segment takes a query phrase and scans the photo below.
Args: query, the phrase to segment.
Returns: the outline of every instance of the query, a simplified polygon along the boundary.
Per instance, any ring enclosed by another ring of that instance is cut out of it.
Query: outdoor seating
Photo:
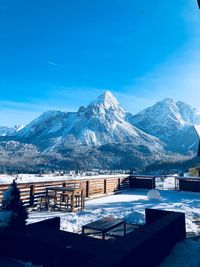
[[[65,193],[61,193],[60,196],[60,211],[64,205],[65,209],[68,209],[69,208],[71,204],[71,200],[72,194],[71,192],[63,192]]]
[[[60,194],[60,208],[61,210],[63,206],[68,209],[68,207],[69,209],[73,200],[72,199],[73,195],[72,192],[65,192]],[[74,196],[74,207],[80,207],[81,205],[81,191],[77,191],[75,195]]]
[[[84,189],[81,183],[77,183],[69,185],[71,184],[65,186],[65,188],[64,192],[61,193],[60,198],[60,210],[63,207],[68,210],[74,211],[75,208],[79,208],[82,210],[84,207],[84,203],[85,199],[84,194]]]
[[[49,210],[52,205],[54,209],[55,211],[55,205],[57,201],[57,197],[54,195],[44,195],[46,196],[42,196],[41,199],[40,205],[40,209],[42,209],[43,203],[45,204],[45,208],[48,210]],[[53,200],[53,204],[51,205],[51,204]]]
[[[60,187],[47,187],[46,190],[46,195],[41,198],[41,208],[43,203],[45,203],[45,206],[48,210],[53,199],[53,203],[54,211],[57,207],[60,210],[64,208],[64,210],[74,212],[76,208],[77,209],[81,209],[81,211],[84,207],[85,196],[84,195],[84,189],[81,183],[64,183],[64,186]]]

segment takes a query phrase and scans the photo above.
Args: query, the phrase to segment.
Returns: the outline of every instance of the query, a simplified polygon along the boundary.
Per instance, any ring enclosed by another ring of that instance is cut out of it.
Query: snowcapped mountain
[[[69,117],[74,113],[69,113],[58,111],[48,111],[46,112],[45,112],[26,126],[21,130],[17,132],[15,136],[15,140],[31,143],[38,145],[39,147],[43,147],[47,145],[51,145],[49,143],[52,137],[54,139],[60,135],[65,127],[65,123],[68,117]]]
[[[108,91],[98,97],[98,99],[89,104],[86,108],[82,107],[79,110],[77,114],[77,119],[69,132],[69,134],[74,136],[81,144],[85,144],[91,146],[99,146],[111,143],[134,142],[137,144],[144,142],[158,142],[158,140],[147,135],[135,127],[129,124],[125,119],[126,113],[120,105],[115,97],[111,94],[112,93]]]
[[[7,153],[13,150],[16,157],[21,156],[25,163],[24,166],[28,166],[27,162],[34,164],[32,165],[53,168],[65,168],[72,169],[77,167],[81,169],[104,168],[119,169],[136,167],[137,168],[142,168],[154,162],[163,162],[175,160],[183,160],[184,156],[178,153],[186,154],[189,150],[194,151],[196,148],[198,140],[197,136],[191,124],[199,122],[200,116],[197,110],[182,102],[175,102],[171,99],[165,99],[135,115],[126,112],[121,106],[117,100],[110,91],[106,91],[95,100],[85,107],[81,106],[77,112],[47,111],[23,128],[0,137],[0,148],[3,162],[8,159]],[[32,158],[31,162],[29,154]]]
[[[173,131],[176,131],[182,128],[185,124],[185,122],[181,116],[175,102],[171,99],[168,98],[156,103],[155,105],[144,110],[133,116],[130,116],[128,119],[132,124],[148,133],[158,137],[165,141],[168,136],[173,134]]]
[[[7,142],[13,140],[19,143],[32,145],[40,151],[40,155],[51,165],[55,164],[63,166],[63,164],[69,168],[73,168],[74,164],[84,168],[129,168],[134,165],[141,167],[150,163],[154,160],[158,160],[167,157],[164,148],[165,145],[155,137],[144,132],[128,122],[126,119],[127,114],[110,91],[106,91],[95,100],[85,107],[80,107],[77,112],[72,112],[50,111],[44,113],[15,134],[5,140],[2,136],[1,141]]]
[[[47,149],[52,151],[59,147],[70,147],[84,145],[92,147],[97,147],[108,144],[115,143],[132,142],[136,145],[140,144],[143,145],[152,145],[153,142],[155,146],[163,147],[163,146],[159,140],[143,132],[132,125],[125,120],[126,113],[120,105],[116,98],[108,91],[98,97],[98,99],[92,102],[86,107],[80,107],[78,111],[73,113],[69,112],[68,113],[57,111],[50,111],[43,113],[40,117],[33,121],[16,134],[17,140],[21,140],[39,145],[43,149]]]
[[[146,109],[133,116],[129,114],[126,119],[132,124],[144,131],[152,135],[157,137],[165,143],[166,143],[168,148],[174,151],[181,152],[188,152],[188,150],[195,150],[197,146],[198,140],[197,136],[194,129],[193,124],[199,123],[200,119],[198,111],[183,102],[179,101],[177,103],[171,99],[167,98],[157,103],[153,106]]]
[[[12,128],[4,126],[0,126],[0,136],[3,136],[12,135],[19,131],[23,128],[23,126],[19,126],[17,125],[13,127]]]

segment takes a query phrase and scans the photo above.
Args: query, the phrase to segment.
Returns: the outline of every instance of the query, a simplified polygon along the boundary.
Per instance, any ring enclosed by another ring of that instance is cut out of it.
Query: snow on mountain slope
[[[195,108],[193,108],[189,105],[181,101],[177,101],[179,102],[176,102],[176,104],[179,110],[179,112],[185,122],[192,124],[200,124],[200,112]]]
[[[124,120],[125,116],[125,112],[118,102],[116,98],[108,91],[102,95],[95,101],[94,101],[85,108],[81,107],[79,110],[77,115],[79,118],[74,125],[74,126],[69,133],[74,134],[75,132],[77,137],[81,142],[83,144],[100,146],[109,143],[116,143],[121,142],[134,141],[139,142],[139,139],[143,138],[149,139],[157,141],[156,139],[147,135],[141,131]]]
[[[133,142],[135,145],[139,144],[152,146],[153,142],[155,146],[160,148],[164,145],[159,140],[143,132],[132,125],[125,120],[126,113],[112,93],[107,91],[86,107],[80,107],[77,113],[68,113],[57,111],[49,111],[44,113],[38,118],[32,122],[16,134],[17,139],[36,144],[45,149],[52,151],[58,147],[72,147],[77,145],[99,146],[111,143]]]
[[[95,100],[85,107],[80,107],[77,112],[47,111],[23,128],[11,135],[7,135],[1,138],[3,161],[6,156],[6,143],[13,141],[22,144],[22,153],[26,144],[33,145],[33,150],[37,148],[37,153],[34,152],[33,160],[37,166],[53,167],[58,168],[65,165],[65,168],[72,169],[79,167],[80,169],[89,168],[89,169],[96,168],[126,168],[137,167],[142,168],[154,162],[166,161],[182,159],[189,150],[195,150],[198,142],[197,134],[192,126],[191,122],[198,122],[198,112],[189,107],[185,104],[179,102],[175,103],[172,99],[165,99],[157,103],[152,107],[148,108],[134,116],[123,109],[117,100],[110,91],[106,91]],[[30,160],[23,159],[26,162],[30,162]]]
[[[175,102],[171,99],[167,98],[155,104],[155,105],[144,110],[133,116],[132,115],[131,121],[134,125],[139,126],[142,128],[145,128],[145,131],[150,132],[152,131],[155,135],[155,130],[157,130],[159,136],[159,126],[161,126],[169,128],[171,127],[180,128],[184,126],[185,122],[181,116]],[[156,126],[158,126],[157,129],[151,129],[155,127]]]
[[[14,134],[23,128],[24,127],[20,125],[20,126],[17,125],[13,127],[12,128],[4,126],[0,126],[0,136],[14,135],[12,134]]]
[[[120,105],[118,101],[113,95],[110,91],[105,91],[104,93],[97,98],[98,99],[90,103],[90,105],[86,108],[91,111],[93,111],[99,118],[99,115],[105,116],[106,115],[106,111],[110,113],[108,114],[113,116],[111,116],[112,119],[112,117],[116,119],[119,118],[123,118],[125,114],[125,112],[123,108]]]
[[[80,107],[78,112],[72,112],[50,111],[44,113],[14,135],[10,137],[1,137],[1,144],[5,144],[12,141],[22,144],[29,144],[38,149],[38,154],[34,156],[33,161],[36,166],[44,166],[45,168],[49,166],[57,168],[64,166],[69,169],[73,169],[79,167],[80,169],[89,168],[89,169],[96,168],[112,168],[116,169],[123,168],[127,169],[133,166],[142,168],[156,160],[166,159],[168,156],[164,148],[165,144],[153,136],[146,133],[129,123],[126,119],[126,113],[112,93],[107,91],[86,107]],[[30,162],[29,159],[24,158],[24,162]],[[4,148],[2,151],[7,152]],[[6,152],[3,157],[6,157]]]
[[[23,137],[24,138],[32,136],[36,134],[37,133],[46,132],[44,133],[49,134],[58,131],[61,127],[62,129],[63,118],[67,117],[65,112],[57,111],[48,111],[46,112],[45,112],[40,116],[34,120],[21,130],[18,132],[17,136]]]
[[[32,143],[39,146],[42,149],[55,144],[56,140],[60,140],[63,134],[64,133],[68,131],[73,124],[76,119],[76,113],[71,112],[65,113],[67,112],[55,111],[48,111],[46,112],[45,112],[40,116],[34,120],[21,130],[15,135],[16,140],[22,141],[23,142]]]
[[[166,143],[168,148],[174,151],[181,152],[188,152],[188,150],[196,150],[198,141],[194,129],[192,125],[194,122],[197,123],[199,118],[197,110],[192,108],[188,105],[183,102],[175,102],[171,99],[168,98],[156,103],[155,105],[144,110],[135,115],[128,114],[126,118],[131,124],[135,126],[152,135],[157,137],[165,143]]]

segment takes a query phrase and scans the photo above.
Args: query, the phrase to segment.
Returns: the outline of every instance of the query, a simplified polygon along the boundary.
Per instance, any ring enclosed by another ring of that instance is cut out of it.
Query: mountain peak
[[[89,107],[93,107],[96,111],[96,109],[102,114],[109,112],[116,115],[117,116],[123,117],[125,113],[124,109],[123,109],[118,101],[114,95],[109,91],[105,91],[104,93],[99,96],[96,100],[90,103]]]
[[[95,104],[99,105],[103,104],[105,108],[109,109],[109,108],[113,107],[120,106],[119,102],[118,101],[114,95],[109,91],[105,91],[104,93],[99,96],[96,100],[91,103],[91,104]]]
[[[172,137],[171,136],[185,125],[185,122],[182,117],[177,106],[176,105],[175,101],[170,98],[166,98],[161,101],[158,102],[154,105],[142,111],[137,114],[132,118],[131,119],[132,123],[137,127],[138,127],[144,131],[153,135],[159,138],[163,141],[167,140]]]
[[[122,119],[125,115],[126,112],[124,110],[120,105],[118,101],[113,94],[109,91],[105,91],[104,93],[99,96],[96,100],[91,102],[87,107],[80,107],[78,111],[78,115],[81,116],[85,116],[88,118],[94,117],[103,119],[108,118],[111,120],[117,119],[118,120]]]
[[[169,104],[167,105],[176,104],[174,100],[170,98],[166,98],[156,103]]]

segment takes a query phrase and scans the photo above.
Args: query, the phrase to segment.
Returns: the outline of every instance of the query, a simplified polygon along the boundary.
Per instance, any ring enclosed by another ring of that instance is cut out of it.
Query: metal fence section
[[[175,176],[162,176],[160,177],[156,177],[155,180],[155,189],[162,190],[179,190],[177,177]]]

